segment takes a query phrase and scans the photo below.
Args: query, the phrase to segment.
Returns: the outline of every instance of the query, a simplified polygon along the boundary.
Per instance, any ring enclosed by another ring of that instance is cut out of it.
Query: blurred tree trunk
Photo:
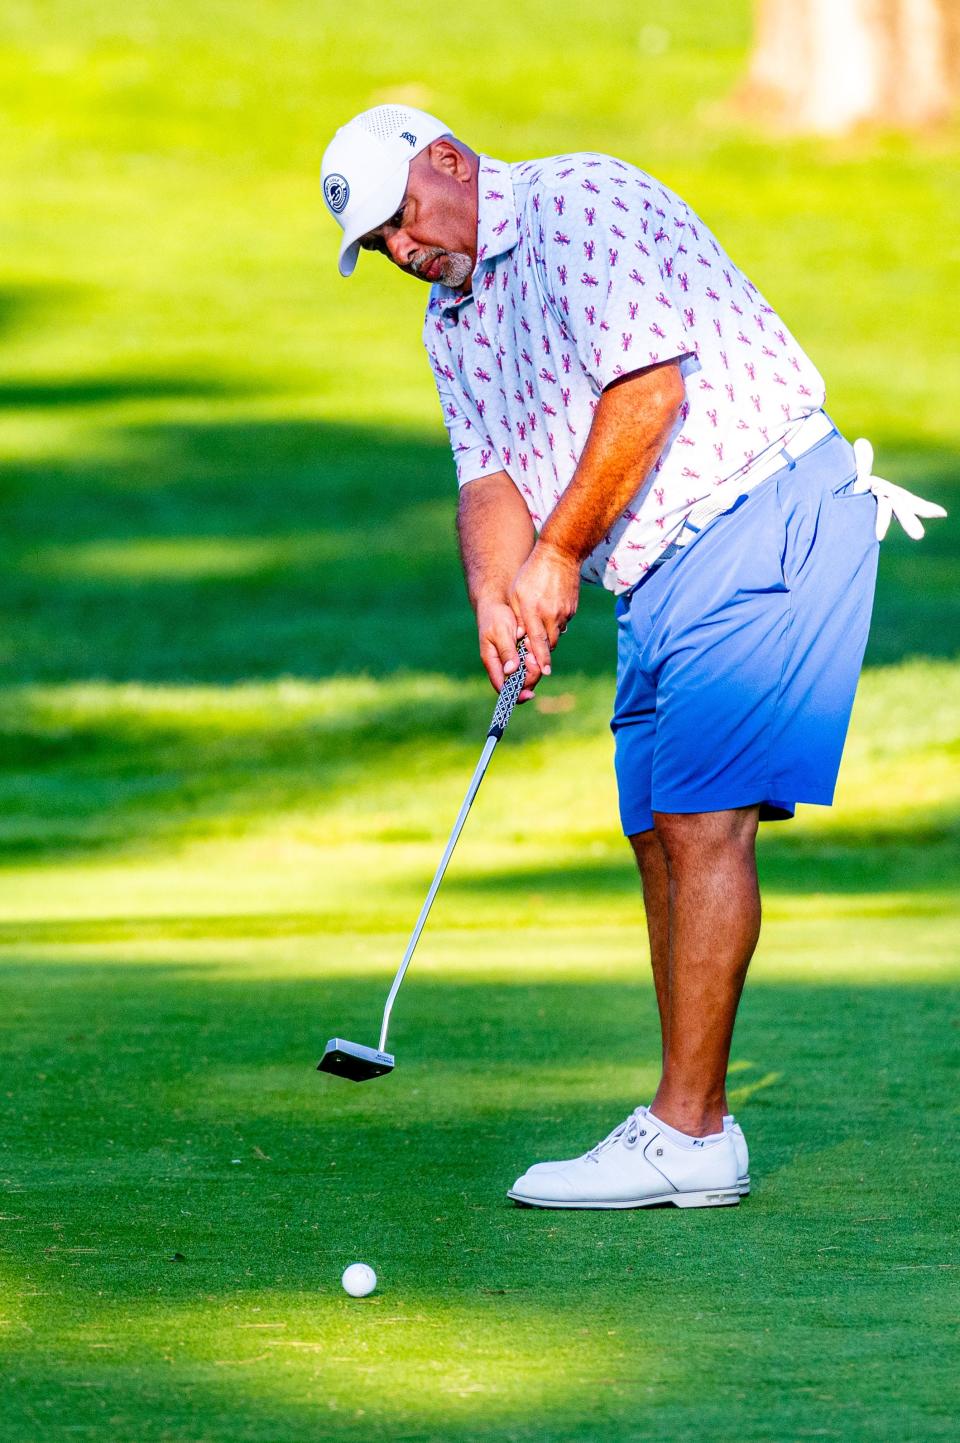
[[[960,88],[960,0],[758,0],[755,45],[743,98],[794,129],[838,134],[863,121],[898,127],[918,127],[940,120],[949,112]]]

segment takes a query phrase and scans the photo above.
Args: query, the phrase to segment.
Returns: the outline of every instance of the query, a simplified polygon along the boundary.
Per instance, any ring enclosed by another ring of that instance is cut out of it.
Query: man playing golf
[[[484,667],[497,690],[518,666],[517,639],[527,637],[525,701],[550,669],[551,652],[576,611],[582,578],[614,592],[619,640],[613,731],[622,825],[640,866],[662,1037],[663,1071],[655,1096],[583,1156],[529,1168],[509,1192],[517,1202],[546,1207],[708,1206],[735,1203],[749,1190],[746,1142],[727,1109],[725,1079],[736,1011],[761,922],[754,844],[759,821],[792,816],[798,802],[830,804],[870,623],[879,539],[894,512],[911,536],[923,535],[919,517],[946,513],[871,474],[872,452],[864,441],[851,448],[823,411],[824,382],[785,326],[688,205],[654,178],[609,155],[577,153],[513,164],[474,153],[433,116],[387,104],[360,114],[338,131],[323,157],[322,186],[328,208],[343,230],[338,268],[349,277],[362,249],[380,251],[403,271],[430,284],[424,336],[457,466],[461,555]]]

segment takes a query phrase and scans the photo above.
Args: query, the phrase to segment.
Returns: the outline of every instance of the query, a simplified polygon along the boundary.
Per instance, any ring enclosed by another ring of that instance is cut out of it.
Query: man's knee
[[[632,847],[645,890],[650,886],[665,880],[668,874],[667,857],[661,840],[654,827],[649,830],[631,835],[628,839]]]
[[[690,861],[701,861],[712,857],[740,857],[753,860],[759,818],[759,805],[723,811],[681,814],[655,812],[654,834],[672,869]]]
[[[632,847],[638,863],[642,869],[645,862],[656,862],[662,860],[663,854],[663,845],[655,827],[645,831],[631,835],[628,839]]]

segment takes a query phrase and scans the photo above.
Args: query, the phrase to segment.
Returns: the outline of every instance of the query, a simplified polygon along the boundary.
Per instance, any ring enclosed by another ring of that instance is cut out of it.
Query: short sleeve
[[[609,157],[594,156],[576,163],[540,185],[536,202],[541,240],[537,250],[542,282],[559,321],[585,371],[599,392],[619,377],[658,363],[696,354],[698,345],[689,331],[676,256],[682,243],[683,218],[673,214],[671,197],[647,176]]]
[[[429,316],[424,338],[456,467],[459,486],[502,469],[500,458],[490,439],[477,405],[467,392],[459,375],[453,350],[444,343],[442,323]]]

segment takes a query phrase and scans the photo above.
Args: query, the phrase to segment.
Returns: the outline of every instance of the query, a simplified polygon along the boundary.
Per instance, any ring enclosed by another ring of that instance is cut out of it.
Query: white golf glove
[[[942,506],[925,500],[897,485],[872,474],[874,455],[873,447],[867,439],[859,438],[853,444],[857,470],[853,492],[858,493],[869,491],[876,496],[878,504],[876,523],[876,538],[883,541],[894,515],[909,537],[917,541],[924,536],[924,527],[920,518],[944,517],[948,514]]]

